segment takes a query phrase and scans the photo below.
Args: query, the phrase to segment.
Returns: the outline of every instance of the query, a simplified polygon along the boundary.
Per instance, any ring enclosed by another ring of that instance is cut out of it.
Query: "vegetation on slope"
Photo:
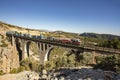
[[[46,62],[44,66],[40,64],[39,65],[39,61],[34,61],[29,59],[29,58],[25,60],[24,60],[20,63],[21,65],[20,67],[16,69],[12,69],[11,72],[12,73],[21,72],[19,71],[28,70],[40,71],[44,68],[48,70],[50,70],[54,68],[65,67],[74,67],[85,66],[83,65],[87,66],[91,64],[93,64],[92,58],[93,60],[93,54],[90,53],[76,54],[73,52],[68,50],[68,49],[57,47],[55,47],[51,52],[50,57],[50,61]],[[87,33],[87,36],[86,33],[85,33],[80,36],[78,34],[63,32],[52,32],[49,34],[45,34],[48,36],[60,37],[69,38],[77,38],[81,40],[82,41],[91,42],[95,42],[99,44],[98,46],[107,47],[111,48],[120,49],[120,40],[117,38],[120,38],[119,36],[109,35],[102,34],[102,35],[91,33]],[[120,60],[116,55],[108,56],[100,56],[102,55],[95,57],[96,63],[95,68],[98,68],[106,70],[111,70],[119,72],[120,70]],[[30,49],[34,52],[34,56],[36,54],[39,54],[36,46],[34,43],[31,43]],[[23,29],[23,28],[8,24],[7,24],[0,22],[0,26],[1,24],[8,25],[9,27],[20,28],[18,29]],[[2,47],[7,46],[7,43],[2,40],[2,45],[0,45]],[[1,71],[0,74],[3,74]]]
[[[120,40],[120,36],[113,35],[109,34],[103,34],[91,33],[83,33],[79,35],[84,37],[86,37],[84,36],[91,38],[95,38],[105,40],[110,40],[115,38],[119,38]]]
[[[110,55],[108,56],[97,56],[96,59],[96,66],[95,64],[94,68],[97,68],[105,70],[114,71],[118,73],[120,73],[120,57],[119,59],[120,55]]]
[[[104,47],[112,48],[116,49],[120,49],[120,39],[116,38],[114,39],[105,41],[100,43],[99,46]]]
[[[8,45],[6,42],[6,40],[3,35],[0,34],[0,47],[7,47]]]

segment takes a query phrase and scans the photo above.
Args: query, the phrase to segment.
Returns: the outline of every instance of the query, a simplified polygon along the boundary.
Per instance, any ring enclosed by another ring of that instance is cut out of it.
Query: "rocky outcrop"
[[[0,70],[5,73],[11,72],[9,71],[14,68],[18,68],[19,66],[19,57],[16,50],[14,49],[15,48],[10,45],[6,46],[8,47],[0,47]]]
[[[0,75],[0,80],[120,80],[120,74],[115,73],[111,71],[104,71],[99,69],[95,70],[91,68],[83,68],[79,69],[71,68],[73,69],[64,68],[62,69],[55,70],[55,69],[49,72],[48,72],[45,70],[44,69],[41,73],[37,73],[33,71],[25,71],[15,74],[8,74],[1,76]]]
[[[5,73],[11,72],[9,71],[12,70],[14,68],[20,67],[19,66],[19,56],[17,51],[13,46],[12,47],[10,42],[8,42],[6,34],[7,31],[16,31],[24,33],[28,33],[28,31],[27,29],[12,25],[1,22],[0,23],[0,71],[4,72]],[[34,30],[29,30],[30,33],[33,34],[40,34],[40,33],[39,29],[38,31]],[[31,51],[30,53],[32,53]]]
[[[120,74],[114,73],[116,72],[109,71],[105,71],[98,69],[96,70],[92,68],[82,68],[78,69],[70,68],[72,69],[68,68],[62,68],[64,69],[59,69],[54,71],[50,76],[49,74],[47,75],[51,77],[47,80],[120,80]]]
[[[16,49],[12,46],[11,46],[10,42],[8,42],[6,35],[6,31],[8,31],[12,28],[9,27],[9,25],[4,24],[0,22],[0,71],[1,71],[5,73],[11,72],[9,71],[12,70],[14,68],[18,68],[19,66],[19,57],[17,53],[18,53]]]

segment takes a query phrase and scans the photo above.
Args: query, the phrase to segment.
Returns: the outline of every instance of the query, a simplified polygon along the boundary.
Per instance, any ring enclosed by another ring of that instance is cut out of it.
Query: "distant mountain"
[[[110,40],[115,38],[119,38],[120,40],[120,36],[109,34],[103,34],[91,33],[83,33],[79,35],[84,37],[86,37],[84,36],[94,38],[105,39]]]

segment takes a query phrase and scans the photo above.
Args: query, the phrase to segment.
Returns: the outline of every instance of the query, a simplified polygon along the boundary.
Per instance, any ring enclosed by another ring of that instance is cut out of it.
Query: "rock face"
[[[69,69],[63,68],[65,69],[61,69],[55,70],[52,74],[52,75],[47,74],[50,76],[52,76],[47,80],[120,80],[119,74],[115,73],[111,71],[104,71],[99,69],[95,70],[91,68],[87,68],[75,69]]]
[[[11,72],[9,71],[14,68],[18,68],[19,66],[19,57],[16,50],[15,51],[13,47],[9,45],[10,46],[4,47],[0,47],[0,70],[5,73]]]
[[[0,80],[120,80],[120,74],[115,73],[111,71],[104,71],[99,69],[95,70],[91,68],[87,68],[75,69],[68,69],[64,68],[64,69],[53,70],[49,72],[48,72],[45,70],[42,71],[42,73],[38,73],[33,71],[25,71],[15,74],[8,74],[1,76],[0,75]]]
[[[1,71],[5,73],[11,72],[10,71],[11,69],[19,67],[19,55],[16,53],[18,53],[16,49],[12,46],[11,46],[10,42],[7,41],[6,32],[9,31],[15,31],[24,33],[28,33],[28,29],[19,27],[17,26],[12,25],[4,23],[0,21],[0,73]],[[31,34],[32,34],[36,35],[42,33],[38,30],[34,30],[30,29],[29,32]],[[31,51],[30,53],[32,53]]]
[[[18,68],[19,66],[19,57],[17,53],[18,53],[16,49],[15,51],[15,48],[12,46],[11,46],[10,42],[7,41],[6,35],[6,31],[9,31],[10,30],[9,26],[4,24],[0,23],[0,71],[4,72],[5,73],[11,72],[9,71],[14,68]]]

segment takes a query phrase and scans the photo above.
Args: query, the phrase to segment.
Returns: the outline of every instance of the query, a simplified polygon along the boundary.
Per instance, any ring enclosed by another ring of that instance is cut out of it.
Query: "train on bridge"
[[[61,43],[66,44],[70,44],[74,45],[79,46],[81,43],[80,39],[75,39],[71,38],[73,39],[69,38],[62,38],[58,37],[60,38],[56,37],[49,36],[39,35],[35,35],[25,34],[15,31],[10,31],[5,33],[8,34],[16,36],[26,37],[30,38],[39,39],[52,41]]]

